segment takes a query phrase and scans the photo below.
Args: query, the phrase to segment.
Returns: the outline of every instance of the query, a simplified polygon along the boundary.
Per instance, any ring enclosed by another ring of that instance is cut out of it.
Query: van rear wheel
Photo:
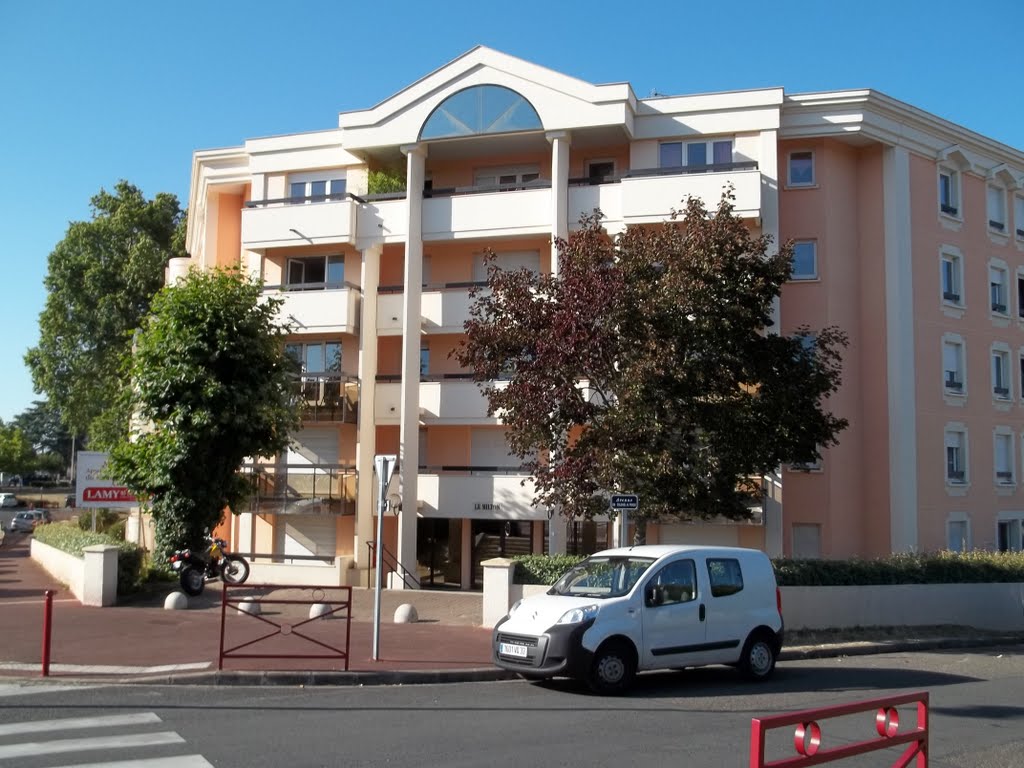
[[[744,676],[755,681],[766,680],[773,672],[777,661],[774,643],[768,634],[762,631],[753,633],[748,639],[744,647],[739,663],[739,667]]]
[[[623,641],[613,640],[602,645],[595,654],[586,681],[593,692],[603,695],[619,695],[631,686],[636,674],[636,655],[632,647]]]

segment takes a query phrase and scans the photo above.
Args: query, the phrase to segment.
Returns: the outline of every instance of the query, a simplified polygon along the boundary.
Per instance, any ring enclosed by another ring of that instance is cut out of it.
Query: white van
[[[592,555],[564,574],[547,593],[519,600],[493,629],[493,663],[534,681],[563,675],[583,679],[598,693],[620,693],[629,687],[637,671],[717,664],[736,665],[751,679],[763,680],[772,674],[783,640],[781,601],[770,559],[760,550],[730,547],[649,545],[607,550]]]

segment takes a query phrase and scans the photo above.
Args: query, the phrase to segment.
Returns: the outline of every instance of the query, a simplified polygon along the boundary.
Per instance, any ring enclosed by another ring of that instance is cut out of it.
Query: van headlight
[[[595,618],[598,612],[599,608],[596,604],[570,610],[562,615],[556,623],[560,625],[567,624],[576,624]]]
[[[511,606],[508,612],[508,616],[511,617],[520,607],[524,600],[519,599]]]

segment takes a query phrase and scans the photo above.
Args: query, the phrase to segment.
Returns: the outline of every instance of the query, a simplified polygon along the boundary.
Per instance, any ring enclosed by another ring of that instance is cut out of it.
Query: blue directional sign
[[[635,494],[615,494],[610,497],[610,509],[613,511],[633,511],[638,509],[639,503],[639,497]]]

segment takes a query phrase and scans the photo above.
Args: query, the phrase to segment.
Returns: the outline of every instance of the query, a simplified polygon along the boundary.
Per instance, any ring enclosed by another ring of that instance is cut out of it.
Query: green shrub
[[[102,508],[95,510],[96,516],[96,531],[100,533],[107,532],[109,528],[117,523],[121,519],[117,512],[109,509]],[[92,510],[83,509],[79,512],[78,519],[78,525],[81,530],[86,531],[92,531]]]
[[[513,582],[520,584],[538,584],[547,585],[554,584],[560,576],[584,558],[583,556],[571,555],[521,555],[512,558],[515,563]]]
[[[368,174],[368,194],[377,194],[398,193],[406,191],[406,179],[404,170],[392,169],[385,169],[381,170],[371,170]]]
[[[130,593],[138,588],[143,578],[143,551],[135,544],[121,540],[117,540],[107,534],[82,530],[71,524],[55,523],[38,526],[32,535],[43,543],[80,558],[84,557],[84,547],[100,544],[118,546],[118,592],[124,594]]]
[[[1024,553],[975,551],[963,553],[942,551],[931,553],[902,553],[875,559],[826,560],[814,559],[777,559],[773,561],[776,577],[780,586],[834,586],[859,585],[1024,582]]]

